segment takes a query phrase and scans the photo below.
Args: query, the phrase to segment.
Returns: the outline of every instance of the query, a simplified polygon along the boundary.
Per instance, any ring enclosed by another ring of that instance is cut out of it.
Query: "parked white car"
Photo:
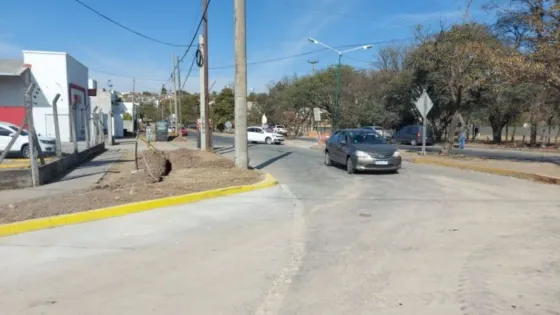
[[[275,125],[271,127],[274,133],[277,133],[286,136],[288,132],[284,125]]]
[[[278,144],[282,144],[285,140],[283,135],[273,132],[273,130],[269,128],[264,128],[256,126],[252,127],[248,127],[247,131],[248,133],[248,141],[255,143]]]
[[[378,126],[365,126],[367,127],[363,127],[363,129],[367,129],[374,130],[376,131],[378,135],[388,140],[392,138],[392,133],[382,127]]]
[[[19,129],[19,127],[13,124],[6,122],[0,122],[0,151],[4,151],[10,142],[12,138],[12,136],[16,134]],[[32,155],[29,149],[29,139],[27,131],[24,129],[21,134],[16,140],[10,150],[11,153],[20,153],[23,157],[28,158]],[[52,137],[38,136],[38,138],[42,152],[46,154],[52,154],[55,152],[56,144],[56,139]]]

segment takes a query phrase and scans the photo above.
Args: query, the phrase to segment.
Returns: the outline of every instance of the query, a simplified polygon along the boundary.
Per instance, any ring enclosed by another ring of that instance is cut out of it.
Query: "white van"
[[[19,129],[19,127],[15,125],[8,122],[0,122],[0,151],[4,151],[10,142],[12,138],[12,136],[16,134]],[[29,148],[29,139],[28,134],[26,130],[22,130],[21,135],[17,139],[13,145],[10,150],[11,153],[20,153],[23,157],[28,158],[31,156]],[[56,139],[52,137],[38,136],[38,138],[42,152],[47,155],[53,154],[55,152],[56,144]]]

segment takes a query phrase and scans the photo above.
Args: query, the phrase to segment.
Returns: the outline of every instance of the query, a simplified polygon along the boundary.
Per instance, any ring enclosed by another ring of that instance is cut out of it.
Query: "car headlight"
[[[358,157],[370,157],[368,156],[370,155],[365,152],[361,151],[357,150],[359,151],[355,151],[355,155]]]
[[[393,154],[393,157],[399,157],[400,156],[400,152],[399,151],[395,151]]]

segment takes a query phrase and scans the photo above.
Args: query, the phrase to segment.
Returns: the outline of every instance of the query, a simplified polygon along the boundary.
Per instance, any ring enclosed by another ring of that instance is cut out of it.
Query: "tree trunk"
[[[493,140],[494,143],[501,143],[502,137],[501,138],[503,128],[505,124],[504,124],[499,120],[494,117],[496,116],[490,116],[489,118],[489,122],[492,128]],[[507,135],[506,137],[506,142],[507,140]]]
[[[447,135],[446,142],[445,146],[443,147],[442,154],[446,155],[450,154],[452,150],[454,145],[455,133],[457,127],[458,121],[458,111],[456,111],[453,116],[451,122],[448,127],[447,131]]]
[[[537,140],[537,134],[538,132],[536,123],[531,123],[530,130],[530,146],[536,146]]]
[[[509,127],[507,123],[505,126],[505,141],[507,142],[509,134]],[[500,136],[501,138],[501,133]]]
[[[515,141],[516,127],[518,126],[514,125],[514,128],[512,132],[511,142],[514,143],[515,143]]]
[[[551,143],[551,139],[552,127],[550,123],[548,126],[548,135],[547,144],[550,145]]]

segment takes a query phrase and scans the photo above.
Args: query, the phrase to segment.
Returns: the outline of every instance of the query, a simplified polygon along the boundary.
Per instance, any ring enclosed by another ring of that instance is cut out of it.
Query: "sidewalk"
[[[85,189],[94,185],[102,178],[113,164],[119,162],[122,152],[118,145],[110,148],[106,151],[93,159],[81,165],[56,182],[41,186],[32,188],[9,190],[4,190],[0,191],[0,204],[9,204],[56,194],[78,190]]]

